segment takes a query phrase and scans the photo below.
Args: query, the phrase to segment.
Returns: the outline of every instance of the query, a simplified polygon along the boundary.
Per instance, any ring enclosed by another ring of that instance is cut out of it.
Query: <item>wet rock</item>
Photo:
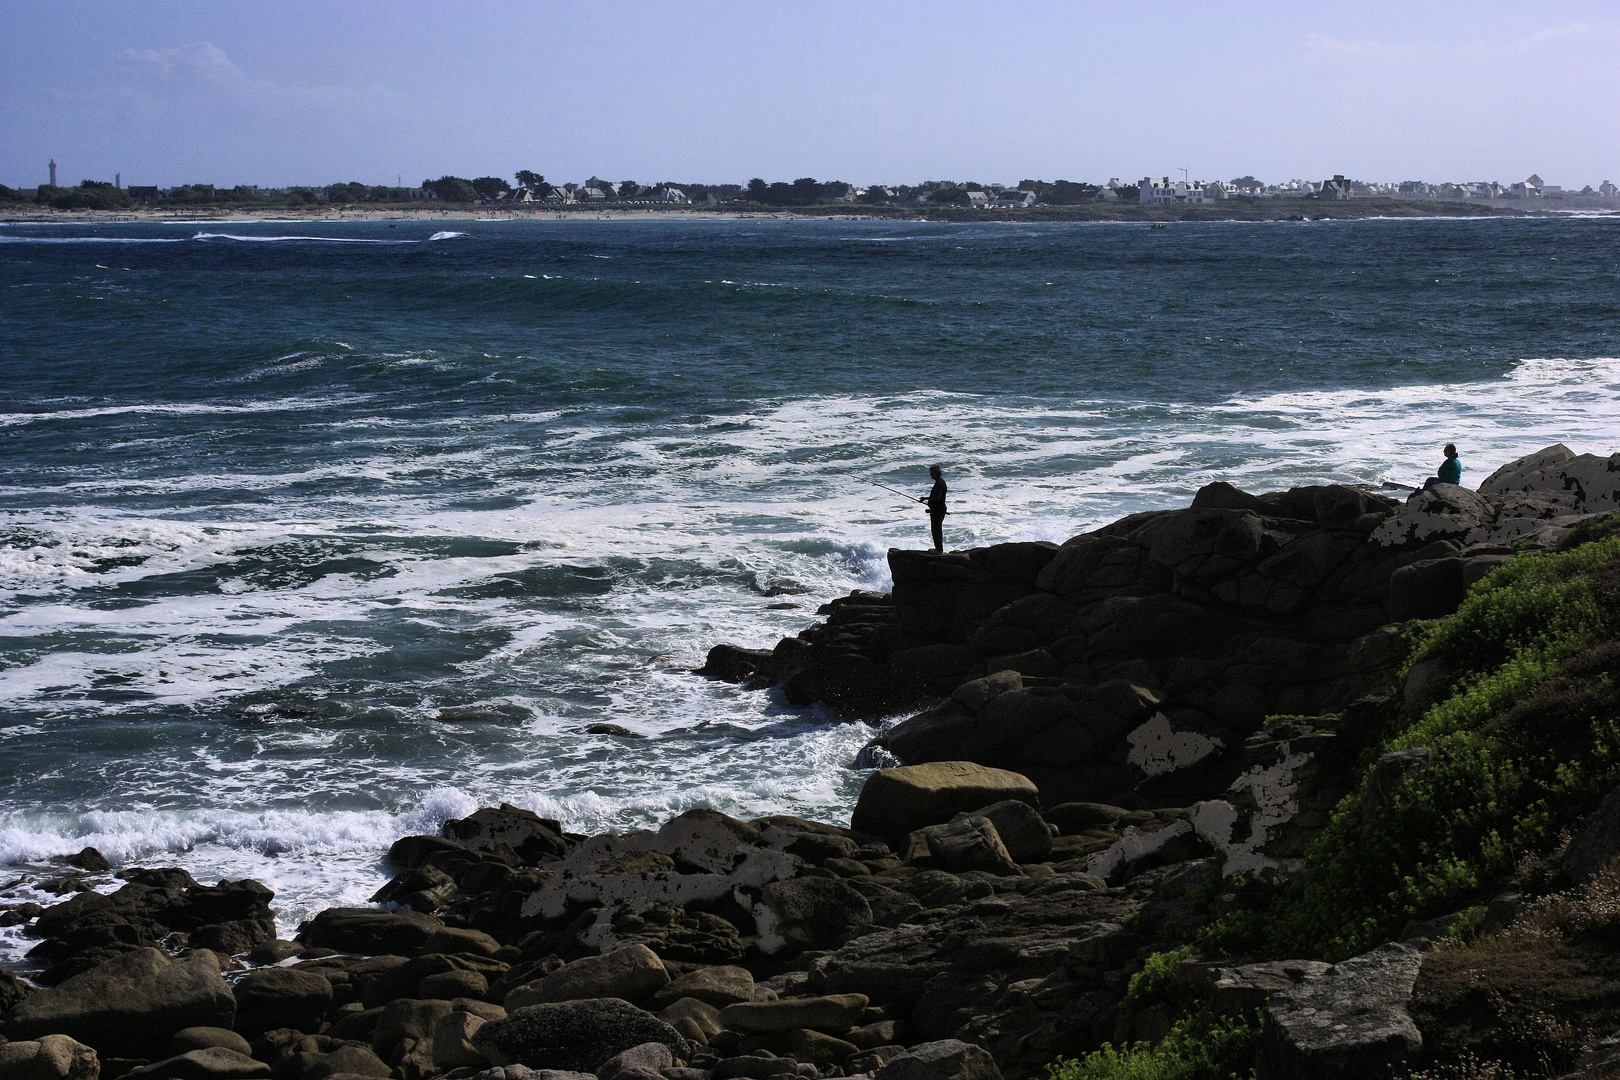
[[[687,1060],[691,1055],[691,1045],[668,1024],[620,999],[594,999],[533,1005],[512,1011],[506,1018],[485,1023],[473,1036],[473,1043],[490,1061],[499,1065],[525,1065],[531,1068],[589,1071],[613,1055],[647,1042],[660,1042],[669,1047],[675,1056]]]
[[[1301,980],[1295,987],[1274,995],[1266,1008],[1267,1018],[1258,1070],[1261,1080],[1346,1080],[1390,1073],[1415,1059],[1422,1047],[1422,1038],[1407,1009],[1422,957],[1410,946],[1390,943]]]
[[[55,857],[52,861],[70,865],[89,873],[108,873],[112,868],[110,861],[96,848],[88,846],[73,854]]]
[[[371,897],[372,903],[392,903],[421,912],[432,912],[446,905],[456,896],[458,889],[456,881],[443,871],[431,865],[425,865],[399,873]]]
[[[1035,785],[1020,774],[957,760],[880,770],[866,780],[852,818],[852,828],[884,837],[893,843],[914,830],[949,821],[957,812],[970,812],[1005,799],[1015,799],[1037,805],[1040,797]]]
[[[269,1065],[241,1052],[223,1047],[210,1047],[191,1051],[134,1069],[123,1075],[131,1080],[253,1080],[270,1075],[272,1069]]]
[[[560,858],[568,853],[568,842],[562,837],[560,824],[553,819],[543,819],[532,812],[504,803],[499,808],[482,808],[466,818],[447,820],[442,829],[444,837],[472,850],[497,854],[508,850],[525,863],[534,864],[547,859]]]
[[[152,948],[141,948],[117,957],[51,988],[24,999],[6,1016],[7,1037],[28,1038],[50,1034],[67,1034],[95,1048],[104,1057],[160,1058],[171,1035],[180,1029],[198,1026],[232,1027],[235,1016],[235,999],[220,973],[220,964],[214,954],[203,949],[177,961]]]
[[[700,968],[682,975],[655,992],[652,1001],[653,1007],[661,1009],[683,998],[692,998],[718,1008],[739,1002],[753,1001],[755,985],[753,976],[746,968],[735,966],[710,966]]]
[[[333,999],[332,984],[315,973],[280,967],[266,967],[249,972],[233,988],[237,1007],[236,1030],[250,1040],[272,1029],[286,1027],[304,1031],[317,1031]]]
[[[22,1040],[0,1043],[0,1080],[98,1080],[100,1064],[95,1050],[65,1035],[44,1035],[38,1040]]]
[[[271,891],[255,881],[223,881],[215,886],[201,886],[185,870],[169,868],[126,871],[126,884],[110,895],[85,891],[40,913],[33,930],[46,939],[30,954],[52,965],[38,979],[52,985],[119,955],[144,947],[155,947],[178,931],[189,934],[193,947],[216,947],[222,952],[239,952],[274,936],[274,918],[269,909]]]
[[[639,1001],[649,997],[671,982],[669,974],[658,956],[644,945],[632,944],[615,950],[607,955],[582,957],[533,983],[509,991],[505,998],[506,1007],[511,1010],[544,1003],[589,999],[619,998],[629,1001]]]
[[[304,947],[296,942],[280,939],[272,939],[258,943],[248,952],[248,959],[254,963],[264,965],[277,964],[284,960],[299,956],[304,951]]]
[[[874,1076],[874,1080],[1001,1080],[1001,1073],[991,1055],[979,1046],[952,1039],[947,1039],[917,1045],[890,1059]]]
[[[330,908],[321,912],[312,920],[300,926],[297,939],[307,946],[331,948],[337,951],[373,955],[385,954],[409,957],[421,954],[432,934],[444,927],[437,917],[420,912],[404,910],[386,911],[367,908]]]
[[[727,1029],[750,1034],[782,1032],[798,1029],[808,1029],[839,1035],[857,1025],[870,1001],[863,993],[825,996],[733,1004],[721,1010],[720,1023]]]
[[[744,683],[764,672],[772,671],[774,655],[770,650],[747,649],[727,644],[720,644],[710,648],[703,666],[693,673],[731,683]]]

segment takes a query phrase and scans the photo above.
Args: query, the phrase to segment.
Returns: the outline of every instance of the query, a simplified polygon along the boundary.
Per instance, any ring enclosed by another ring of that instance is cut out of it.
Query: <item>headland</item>
[[[1406,499],[1341,485],[1256,494],[1212,483],[1186,509],[1134,515],[1061,544],[1005,544],[944,555],[891,550],[892,594],[856,593],[825,605],[823,621],[767,649],[717,645],[701,673],[833,706],[845,717],[914,713],[867,748],[871,773],[848,828],[779,815],[747,821],[696,809],[649,831],[588,837],[513,806],[489,807],[391,847],[396,876],[363,908],[329,908],[281,940],[267,888],[250,881],[200,885],[181,869],[114,869],[92,849],[65,860],[55,907],[6,911],[40,939],[32,982],[0,981],[6,1075],[83,1078],[392,1076],[404,1080],[719,1080],[849,1076],[933,1080],[1119,1075],[1404,1076],[1419,1068],[1600,1069],[1615,1053],[1620,878],[1620,460],[1550,448],[1500,467],[1476,491],[1442,483]]]

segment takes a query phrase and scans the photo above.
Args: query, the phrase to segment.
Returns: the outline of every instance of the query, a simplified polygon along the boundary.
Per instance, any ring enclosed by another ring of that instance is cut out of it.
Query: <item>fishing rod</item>
[[[879,483],[858,475],[840,470],[841,474],[851,478],[856,479],[897,495],[905,499],[909,502],[920,502],[924,500],[884,484]]]

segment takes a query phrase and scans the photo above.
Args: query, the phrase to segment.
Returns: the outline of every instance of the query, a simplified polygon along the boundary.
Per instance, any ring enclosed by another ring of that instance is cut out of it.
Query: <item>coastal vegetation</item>
[[[1130,982],[1122,1008],[1165,1008],[1173,1018],[1164,1038],[1056,1061],[1051,1080],[1215,1080],[1250,1076],[1264,1016],[1218,1017],[1178,974],[1184,960],[1236,964],[1301,956],[1335,963],[1385,941],[1430,932],[1439,916],[1442,948],[1425,963],[1413,1006],[1431,1037],[1431,1061],[1487,1061],[1498,1075],[1552,1075],[1574,1066],[1581,1051],[1614,1025],[1612,998],[1620,980],[1620,872],[1605,871],[1586,884],[1572,884],[1558,868],[1575,826],[1620,777],[1620,514],[1572,529],[1562,551],[1520,556],[1473,585],[1455,615],[1411,624],[1402,676],[1406,692],[1386,702],[1356,767],[1354,787],[1308,847],[1300,874],[1279,889],[1246,877],[1234,882],[1233,910],[1205,925],[1188,944],[1153,954]],[[1503,895],[1520,914],[1506,923],[1486,905]]]

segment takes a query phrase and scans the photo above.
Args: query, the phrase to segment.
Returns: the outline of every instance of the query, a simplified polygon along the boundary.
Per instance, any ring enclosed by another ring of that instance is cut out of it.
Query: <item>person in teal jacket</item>
[[[1429,478],[1425,482],[1423,489],[1427,490],[1436,484],[1443,483],[1455,485],[1460,484],[1462,465],[1455,445],[1449,443],[1444,446],[1445,459],[1437,471],[1437,475]]]

